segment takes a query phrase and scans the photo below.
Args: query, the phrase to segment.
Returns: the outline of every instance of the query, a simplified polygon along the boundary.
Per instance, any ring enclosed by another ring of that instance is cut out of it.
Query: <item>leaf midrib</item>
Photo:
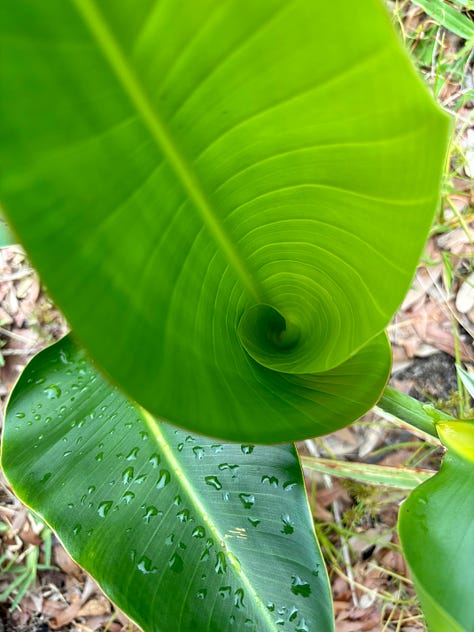
[[[141,83],[93,0],[72,0],[101,52],[142,120],[149,131],[155,143],[169,162],[178,180],[194,204],[206,226],[223,252],[227,261],[240,279],[250,296],[257,302],[263,302],[262,292],[225,230],[201,186],[195,173],[177,147],[156,110],[151,104]]]
[[[209,517],[210,513],[206,511],[201,501],[197,495],[169,444],[152,415],[142,408],[137,408],[148,429],[156,441],[166,458],[170,466],[178,477],[180,484],[187,494],[189,499],[201,517],[214,538],[219,542],[224,542],[224,538],[215,524]],[[255,603],[261,612],[264,620],[266,620],[270,630],[277,630],[275,623],[261,599],[256,592],[252,584],[247,576],[237,565],[235,561],[231,556],[227,556],[227,561],[237,576],[245,587],[247,593],[251,595]]]

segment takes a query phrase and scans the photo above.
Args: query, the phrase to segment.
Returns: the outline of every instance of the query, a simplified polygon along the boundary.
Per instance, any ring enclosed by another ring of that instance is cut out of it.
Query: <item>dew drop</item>
[[[233,471],[234,470],[238,469],[239,466],[236,464],[222,463],[218,465],[218,469],[222,471],[229,470]]]
[[[26,418],[25,417],[25,413],[23,412],[17,412],[15,416],[20,419]]]
[[[256,528],[261,521],[257,519],[253,519],[249,517],[247,518],[249,522],[252,526]]]
[[[217,574],[225,574],[227,569],[227,564],[225,556],[225,554],[221,551],[217,553],[216,558],[216,562],[214,568],[214,569]]]
[[[98,513],[100,517],[105,517],[108,513],[113,505],[113,501],[108,500],[110,501],[104,501],[100,503],[99,502],[97,513]]]
[[[72,454],[72,450],[68,450],[63,453],[63,457],[67,457],[71,455]]]
[[[219,596],[223,598],[223,599],[227,599],[230,596],[231,592],[231,587],[229,586],[223,586],[219,588],[218,591]]]
[[[297,627],[295,628],[295,632],[310,632],[310,630],[306,621],[304,618],[300,618],[302,619],[297,623]]]
[[[289,515],[285,514],[286,515],[281,515],[281,518],[283,525],[281,532],[282,533],[289,535],[294,533],[294,525]]]
[[[45,483],[51,478],[52,474],[51,472],[46,472],[40,481],[40,483],[44,484]]]
[[[244,508],[248,509],[252,508],[255,502],[255,496],[251,494],[241,493],[240,492],[239,497],[239,498],[244,507]]]
[[[192,532],[192,537],[196,538],[197,539],[201,539],[205,537],[205,531],[204,527],[200,526],[197,526]]]
[[[182,504],[182,500],[180,496],[181,495],[176,495],[173,500],[173,504],[176,506],[180,506]]]
[[[128,504],[135,498],[135,494],[133,493],[134,492],[128,491],[124,493],[122,497],[122,501],[126,504]]]
[[[203,588],[199,590],[198,590],[196,594],[196,598],[202,600],[206,597],[207,593],[207,589]]]
[[[73,535],[77,536],[80,532],[82,528],[83,527],[79,524],[77,524],[73,527],[72,531]]]
[[[104,452],[100,452],[95,456],[95,460],[99,462],[101,462],[103,460],[104,456]]]
[[[240,609],[245,607],[244,602],[244,593],[243,589],[238,589],[235,591],[234,598],[234,605],[235,607]]]
[[[264,483],[268,483],[270,486],[277,487],[279,482],[277,478],[273,476],[267,475],[263,475],[261,478],[261,482]]]
[[[270,601],[266,604],[269,611],[272,612],[275,610],[275,603]]]
[[[298,482],[290,480],[283,483],[283,489],[286,491],[290,491],[296,487],[298,486]]]
[[[61,390],[59,386],[55,384],[48,385],[50,386],[45,387],[43,391],[45,395],[46,395],[48,399],[58,399],[61,395]]]
[[[188,509],[183,509],[183,510],[177,513],[176,516],[181,522],[186,523],[189,521],[190,517],[190,513]]]
[[[293,622],[296,618],[298,614],[298,609],[294,606],[292,606],[288,614],[288,621]]]
[[[297,575],[293,575],[292,578],[291,589],[292,593],[296,595],[300,595],[306,598],[311,594],[311,588],[308,582],[303,579]]]
[[[134,473],[134,469],[130,466],[125,469],[122,473],[122,482],[127,485],[128,484],[133,480]]]
[[[184,566],[182,558],[176,553],[174,553],[171,557],[168,563],[169,568],[175,572],[178,573],[182,572]]]
[[[151,559],[146,556],[142,556],[139,561],[137,565],[137,569],[141,572],[146,575],[149,574],[156,574],[157,570],[158,570],[157,567],[153,566]]]
[[[143,441],[149,440],[148,439],[149,435],[148,434],[146,431],[141,431],[139,434]]]
[[[170,546],[173,544],[175,537],[176,536],[172,533],[170,534],[169,534],[165,540],[165,545]]]
[[[180,442],[179,444],[178,442],[177,448],[178,452],[181,452],[183,450],[184,444],[185,443]]]
[[[162,469],[159,473],[159,477],[155,487],[158,489],[162,489],[168,485],[170,481],[170,474],[168,470]]]
[[[222,485],[218,478],[215,476],[206,476],[205,479],[206,484],[218,490],[222,489]]]
[[[254,449],[255,446],[253,445],[247,444],[243,444],[242,446],[241,444],[241,449],[242,453],[247,455],[252,453]]]
[[[88,494],[92,494],[96,489],[97,488],[93,485],[89,486],[87,490]]]
[[[149,461],[149,462],[153,468],[157,468],[160,462],[160,457],[158,453],[154,453],[150,456]]]
[[[200,446],[194,446],[192,449],[195,456],[198,460],[202,460],[203,457],[205,453],[204,450],[204,448]]]
[[[154,506],[150,506],[152,505],[146,507],[145,512],[146,512],[144,516],[143,515],[143,520],[145,524],[149,524],[151,518],[158,515],[158,509]]]
[[[126,460],[136,460],[139,449],[138,447],[134,447],[129,453],[126,457]]]

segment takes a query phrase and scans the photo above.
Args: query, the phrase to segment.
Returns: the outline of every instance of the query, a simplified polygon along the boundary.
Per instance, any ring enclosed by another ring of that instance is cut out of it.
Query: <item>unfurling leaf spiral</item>
[[[239,441],[282,442],[326,433],[347,424],[369,409],[381,394],[389,372],[390,350],[383,330],[407,291],[437,204],[449,124],[415,74],[379,0],[326,2],[273,0],[255,2],[199,0],[153,2],[54,0],[44,3],[18,0],[0,4],[0,34],[7,41],[1,65],[3,161],[1,199],[11,223],[79,339],[106,374],[137,402],[157,416],[196,432]]]

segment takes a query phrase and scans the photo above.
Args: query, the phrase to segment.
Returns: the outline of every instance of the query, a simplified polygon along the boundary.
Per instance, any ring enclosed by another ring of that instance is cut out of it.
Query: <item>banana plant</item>
[[[327,4],[309,1],[123,0],[20,0],[0,4],[0,36],[4,46],[0,75],[3,100],[0,121],[3,166],[0,195],[7,218],[72,326],[73,335],[41,353],[26,369],[8,403],[2,456],[3,468],[17,494],[53,527],[75,559],[94,575],[106,593],[145,630],[294,630],[298,632],[333,629],[328,581],[312,527],[298,457],[292,444],[265,446],[320,435],[351,423],[378,402],[388,379],[392,357],[384,329],[407,291],[437,205],[450,123],[416,75],[379,0]]]

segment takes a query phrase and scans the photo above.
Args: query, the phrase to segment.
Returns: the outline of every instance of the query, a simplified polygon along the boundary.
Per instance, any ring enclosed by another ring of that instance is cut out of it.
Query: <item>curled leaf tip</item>
[[[265,367],[273,370],[294,372],[295,361],[299,354],[302,343],[301,329],[293,319],[285,318],[282,313],[272,306],[265,304],[257,304],[246,310],[239,321],[238,332],[242,346],[255,361]]]

